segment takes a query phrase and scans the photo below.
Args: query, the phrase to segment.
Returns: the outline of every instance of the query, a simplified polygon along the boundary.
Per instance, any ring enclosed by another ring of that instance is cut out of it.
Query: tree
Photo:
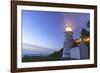
[[[90,35],[89,31],[87,31],[84,27],[81,32],[81,38],[83,39],[89,37]]]
[[[89,30],[90,26],[90,21],[88,21],[86,25],[86,28],[83,28],[81,32],[81,37],[80,37],[84,42],[87,46],[89,49],[90,47],[90,41],[91,40],[85,41],[86,40],[89,38],[90,39],[90,31],[86,29],[88,28]]]
[[[90,21],[88,21],[86,26],[88,27],[86,28],[90,28]]]
[[[86,29],[90,29],[90,21],[88,19],[88,22],[86,24],[86,28],[83,28],[81,32],[81,38],[83,39],[89,37],[90,37],[90,31]]]

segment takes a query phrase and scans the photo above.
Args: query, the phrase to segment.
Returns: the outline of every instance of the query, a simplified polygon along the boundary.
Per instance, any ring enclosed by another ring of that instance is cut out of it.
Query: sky
[[[78,13],[62,12],[57,12],[39,11],[23,10],[22,11],[22,43],[26,43],[28,44],[40,46],[46,48],[57,50],[62,48],[63,47],[65,36],[64,38],[65,27],[64,29],[65,25],[70,25],[72,26],[73,34],[73,38],[75,39],[80,37],[80,31],[87,26],[86,25],[86,24],[90,18],[90,17],[89,13]]]

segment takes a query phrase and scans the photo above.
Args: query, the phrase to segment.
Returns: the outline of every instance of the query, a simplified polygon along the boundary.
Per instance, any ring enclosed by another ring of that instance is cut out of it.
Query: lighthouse
[[[65,29],[65,33],[64,31],[65,35],[65,38],[64,45],[63,49],[62,58],[70,58],[70,51],[72,47],[73,43],[73,34],[71,26],[67,26]]]

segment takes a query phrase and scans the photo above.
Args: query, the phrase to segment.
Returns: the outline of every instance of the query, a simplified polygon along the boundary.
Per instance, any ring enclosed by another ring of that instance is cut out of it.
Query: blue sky
[[[24,43],[40,46],[46,48],[55,49],[59,49],[63,47],[64,39],[64,30],[65,32],[64,27],[65,25],[70,24],[72,26],[73,30],[73,38],[75,39],[80,37],[80,32],[82,29],[83,28],[87,25],[86,24],[90,18],[90,15],[87,13],[75,13],[59,12],[55,12],[39,11],[23,10],[22,11],[22,43]]]

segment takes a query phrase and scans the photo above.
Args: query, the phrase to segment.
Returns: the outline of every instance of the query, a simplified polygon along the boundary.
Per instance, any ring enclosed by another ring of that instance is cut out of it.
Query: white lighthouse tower
[[[69,26],[67,26],[65,30],[65,38],[64,45],[63,49],[62,58],[70,58],[70,51],[72,47],[73,43],[73,35],[72,28]]]

